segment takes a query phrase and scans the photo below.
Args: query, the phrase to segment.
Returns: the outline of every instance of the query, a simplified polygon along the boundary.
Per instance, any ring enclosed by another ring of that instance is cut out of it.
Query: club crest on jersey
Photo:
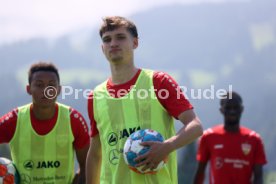
[[[223,159],[219,157],[216,157],[215,160],[215,168],[218,169],[222,168],[223,166]]]
[[[251,149],[251,145],[247,143],[243,143],[242,145],[241,143],[241,148],[244,154],[244,155],[248,155],[250,153]]]

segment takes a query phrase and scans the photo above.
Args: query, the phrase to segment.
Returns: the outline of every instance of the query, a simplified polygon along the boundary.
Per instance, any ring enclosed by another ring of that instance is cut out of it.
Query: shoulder
[[[206,137],[214,135],[218,135],[223,133],[224,132],[223,125],[217,125],[215,126],[214,126],[205,130],[203,133],[203,136]]]
[[[70,108],[69,110],[70,114],[71,120],[78,119],[81,121],[85,121],[82,114],[77,110],[71,107]]]
[[[261,136],[255,131],[249,128],[242,126],[241,125],[240,130],[241,134],[249,137],[255,139],[261,139]]]
[[[111,79],[108,79],[103,82],[97,85],[96,86],[93,91],[94,91],[94,93],[98,91],[100,91],[106,88],[107,84],[110,80]]]
[[[170,89],[174,90],[179,88],[179,86],[175,79],[170,75],[164,72],[159,71],[155,71],[153,75],[153,83],[156,89]]]
[[[10,126],[15,127],[16,125],[16,124],[18,117],[18,108],[16,108],[12,110],[1,117],[0,118],[0,125],[2,128],[5,127],[12,127]]]
[[[0,118],[0,124],[1,124],[12,121],[17,120],[18,112],[18,108],[16,108],[12,110],[1,117]]]
[[[200,138],[199,140],[200,144],[212,144],[212,142],[218,138],[218,136],[222,135],[223,133],[223,125],[217,125],[215,126],[214,126],[205,130],[204,130],[203,134]]]
[[[176,89],[180,87],[181,88],[177,82],[172,76],[167,73],[160,71],[155,71],[153,75],[153,82],[156,87],[165,88]]]
[[[93,101],[94,95],[94,93],[92,89],[88,94],[87,97],[87,101],[89,102]]]
[[[153,74],[153,78],[156,80],[163,80],[161,79],[165,80],[169,80],[167,79],[172,78],[170,75],[165,72],[159,71],[154,71]]]
[[[70,115],[71,123],[74,129],[74,127],[80,127],[76,129],[82,128],[81,129],[83,128],[86,131],[84,132],[88,132],[88,127],[85,119],[81,113],[75,109],[71,108],[70,109]]]

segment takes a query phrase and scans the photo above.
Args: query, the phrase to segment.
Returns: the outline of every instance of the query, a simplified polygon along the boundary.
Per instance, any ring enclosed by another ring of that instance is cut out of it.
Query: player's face
[[[41,107],[47,107],[54,106],[56,99],[60,92],[60,88],[61,88],[58,81],[58,78],[54,72],[42,71],[37,71],[39,72],[35,72],[32,76],[31,84],[27,86],[27,91],[32,97],[33,104],[34,104]]]
[[[138,45],[138,39],[134,37],[129,33],[125,27],[120,27],[112,31],[108,31],[102,34],[102,48],[103,52],[108,60],[113,63],[123,62],[123,61],[127,62],[133,59],[133,51]]]
[[[239,123],[239,121],[241,117],[243,111],[243,107],[239,100],[235,99],[229,99],[231,100],[227,100],[223,106],[222,104],[220,111],[221,109],[222,114],[223,114],[225,119],[225,123],[231,124],[235,124]]]

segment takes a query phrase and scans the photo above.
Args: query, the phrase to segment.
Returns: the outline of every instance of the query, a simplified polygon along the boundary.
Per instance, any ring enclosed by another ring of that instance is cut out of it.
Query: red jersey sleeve
[[[208,139],[208,135],[207,131],[209,130],[206,130],[200,138],[198,142],[198,148],[196,158],[199,162],[204,162],[204,163],[208,162],[208,161],[210,157],[210,153],[207,140],[208,140],[207,137]]]
[[[13,137],[16,129],[17,115],[18,110],[16,109],[14,109],[0,118],[0,144],[3,143],[9,143]]]
[[[256,141],[256,152],[254,156],[254,163],[256,164],[260,164],[262,165],[267,163],[266,157],[264,149],[264,146],[261,138],[259,134],[256,133],[255,135]]]
[[[97,130],[96,122],[94,118],[93,103],[93,91],[91,91],[90,95],[89,95],[87,107],[88,111],[88,113],[90,121],[90,125],[91,129],[90,132],[90,136],[93,137],[99,133],[98,128]]]
[[[90,144],[90,140],[88,128],[87,124],[84,118],[83,117],[77,110],[70,108],[70,115],[72,131],[74,136],[74,140],[73,145],[75,149],[81,149]]]
[[[154,88],[156,89],[156,95],[159,101],[168,112],[170,115],[177,119],[180,114],[185,111],[192,109],[193,107],[188,100],[187,100],[180,87],[174,79],[169,75],[163,72],[154,72],[153,79]]]

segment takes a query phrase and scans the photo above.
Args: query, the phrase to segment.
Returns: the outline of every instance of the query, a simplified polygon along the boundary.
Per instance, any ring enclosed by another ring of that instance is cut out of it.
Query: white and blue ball
[[[164,167],[164,166],[166,162],[165,160],[161,161],[157,167],[153,170],[148,169],[144,171],[141,169],[145,166],[135,167],[136,164],[138,164],[135,160],[135,158],[148,152],[150,148],[150,147],[140,145],[140,143],[144,142],[151,141],[163,142],[164,140],[163,136],[158,132],[154,130],[148,129],[142,129],[144,130],[139,130],[131,134],[126,141],[124,147],[124,158],[126,163],[129,167],[132,170],[138,173],[143,174],[154,174],[159,170]]]

